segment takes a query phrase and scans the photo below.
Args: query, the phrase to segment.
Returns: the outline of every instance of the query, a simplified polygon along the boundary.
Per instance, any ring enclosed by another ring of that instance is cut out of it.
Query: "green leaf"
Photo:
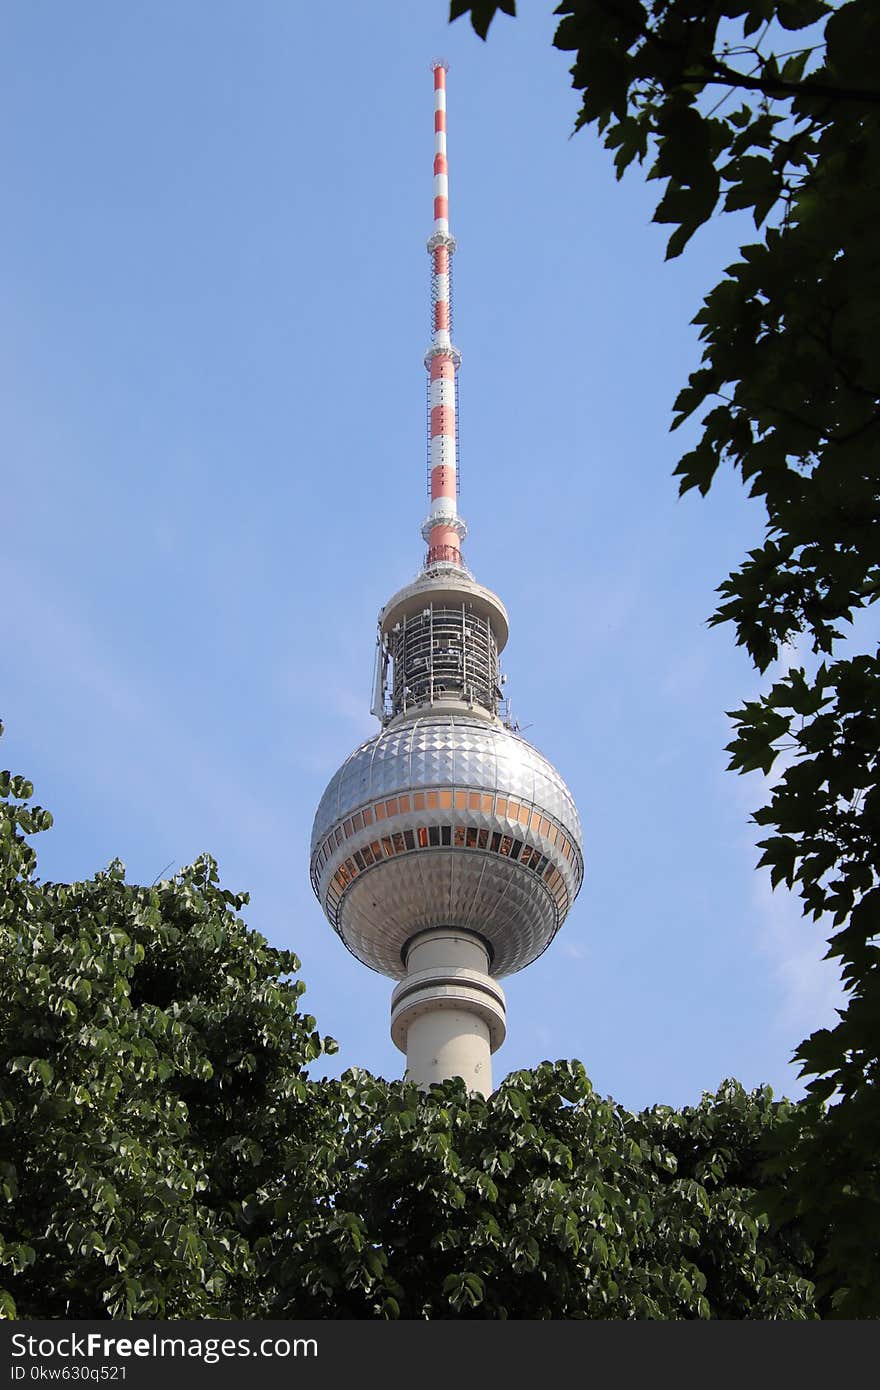
[[[470,12],[472,27],[480,38],[485,40],[491,23],[496,12],[500,11],[511,16],[516,15],[515,0],[450,0],[450,22]]]

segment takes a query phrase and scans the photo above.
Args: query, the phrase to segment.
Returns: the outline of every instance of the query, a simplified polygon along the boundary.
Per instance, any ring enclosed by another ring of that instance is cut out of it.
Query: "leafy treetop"
[[[821,1130],[836,1156],[833,1168],[820,1162],[823,1140],[799,1146],[805,1162],[791,1180],[786,1210],[835,1209],[838,1232],[823,1266],[828,1287],[837,1286],[841,1313],[876,1312],[880,1257],[866,1233],[880,1227],[880,1104],[876,1100],[880,1066],[880,787],[880,655],[873,637],[860,652],[853,637],[853,617],[876,601],[880,587],[880,268],[876,231],[880,192],[880,95],[875,56],[880,49],[880,5],[864,0],[563,0],[554,44],[573,55],[572,80],[582,99],[575,128],[593,125],[612,154],[618,177],[636,162],[662,187],[653,219],[672,227],[666,256],[679,256],[696,230],[713,215],[748,211],[760,238],[744,246],[697,312],[703,356],[675,401],[674,430],[698,414],[697,439],[677,463],[681,491],[708,492],[720,464],[732,465],[765,510],[765,539],[720,586],[721,601],[710,623],[730,623],[760,672],[779,659],[786,665],[765,694],[732,713],[731,768],[739,772],[782,770],[755,821],[769,832],[759,844],[773,881],[799,891],[806,915],[825,917],[832,929],[828,954],[839,961],[849,1001],[837,1028],[815,1032],[796,1052],[816,1100],[837,1098]],[[451,18],[467,13],[483,38],[497,10],[513,15],[515,5],[452,0]],[[807,647],[817,659],[810,673],[790,659]]]

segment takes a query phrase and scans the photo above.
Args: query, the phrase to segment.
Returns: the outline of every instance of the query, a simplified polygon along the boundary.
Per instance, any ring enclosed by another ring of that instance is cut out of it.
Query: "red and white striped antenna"
[[[428,374],[428,429],[430,510],[421,530],[428,547],[425,569],[449,563],[462,568],[461,543],[468,529],[457,511],[457,458],[456,387],[461,355],[451,342],[452,314],[452,259],[457,245],[449,230],[448,171],[446,136],[446,63],[439,61],[432,64],[434,88],[434,230],[426,245],[432,260],[432,340],[424,359]]]

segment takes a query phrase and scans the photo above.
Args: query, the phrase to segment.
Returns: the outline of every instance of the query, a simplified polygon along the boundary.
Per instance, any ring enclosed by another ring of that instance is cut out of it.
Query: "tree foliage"
[[[276,1316],[338,1317],[693,1319],[717,1317],[805,1319],[817,1316],[811,1279],[812,1253],[794,1227],[774,1236],[750,1208],[760,1139],[797,1108],[772,1102],[768,1089],[747,1095],[735,1081],[682,1112],[661,1106],[638,1116],[594,1094],[580,1062],[544,1062],[534,1070],[510,1074],[487,1102],[453,1080],[423,1096],[411,1085],[381,1082],[362,1073],[349,1073],[326,1089],[336,1121],[320,1164],[327,1188],[303,1228],[286,1224],[284,1201],[276,1208],[272,1268]]]
[[[723,582],[712,623],[730,623],[759,671],[807,646],[822,663],[785,669],[760,698],[733,712],[732,770],[778,772],[767,803],[754,816],[767,835],[759,844],[773,881],[798,890],[805,913],[830,924],[829,955],[839,962],[848,999],[836,1028],[815,1032],[796,1052],[816,1105],[785,1136],[795,1161],[784,1193],[777,1187],[772,1209],[819,1225],[835,1213],[819,1281],[844,1316],[872,1315],[880,1311],[880,1167],[880,950],[877,939],[880,916],[880,652],[873,640],[859,652],[850,625],[880,593],[880,276],[876,224],[880,198],[880,8],[869,0],[562,0],[555,46],[574,55],[571,79],[583,98],[576,126],[594,125],[611,151],[618,177],[635,161],[663,188],[653,218],[672,227],[666,257],[679,256],[699,226],[717,212],[748,211],[759,234],[724,272],[696,315],[704,355],[675,401],[674,429],[698,414],[697,438],[678,463],[680,490],[707,493],[720,464],[731,464],[766,511],[765,538]],[[451,18],[467,13],[483,38],[498,9],[512,15],[514,5],[452,0]]]
[[[246,900],[219,887],[215,862],[205,856],[170,880],[148,888],[128,885],[118,862],[88,881],[67,885],[40,882],[28,837],[51,824],[24,779],[3,773],[0,801],[0,1314],[6,1317],[635,1318],[816,1317],[811,1250],[795,1222],[774,1232],[751,1210],[761,1137],[791,1122],[799,1108],[729,1082],[695,1108],[631,1113],[594,1095],[580,1063],[550,1063],[510,1076],[487,1102],[453,1081],[422,1096],[415,1087],[349,1071],[339,1080],[309,1080],[304,1068],[334,1046],[298,1008],[297,958],[272,949],[237,916]]]
[[[28,1317],[248,1317],[254,1304],[257,1275],[253,1247],[261,1232],[263,1184],[283,1166],[294,1184],[310,1160],[315,1111],[302,1068],[333,1043],[317,1036],[313,1019],[297,1010],[303,983],[286,979],[299,965],[294,955],[274,950],[235,915],[247,900],[219,888],[215,863],[206,856],[168,882],[149,888],[127,885],[119,862],[91,880],[67,885],[37,881],[35,852],[24,837],[51,824],[50,813],[27,804],[33,789],[23,778],[2,773],[0,788],[0,1220],[0,1309]]]

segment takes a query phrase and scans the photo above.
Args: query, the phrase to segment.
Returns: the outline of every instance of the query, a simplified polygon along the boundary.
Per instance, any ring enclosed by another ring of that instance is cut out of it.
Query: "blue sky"
[[[332,1071],[356,1064],[395,1077],[404,1063],[388,1037],[390,982],[357,964],[327,926],[308,885],[308,841],[316,803],[338,763],[377,726],[369,713],[376,612],[420,567],[425,493],[424,350],[428,342],[433,57],[448,59],[451,226],[457,237],[455,338],[461,350],[461,510],[469,522],[468,564],[509,607],[508,690],[525,735],[558,765],[578,799],[585,831],[586,883],[564,930],[540,961],[507,982],[509,1039],[494,1060],[496,1077],[547,1058],[581,1057],[598,1090],[630,1106],[692,1102],[726,1076],[800,1095],[790,1053],[806,1032],[831,1021],[838,994],[821,927],[801,920],[798,903],[754,871],[759,780],[725,773],[730,711],[760,687],[729,629],[706,629],[715,587],[761,534],[761,513],[733,477],[721,477],[707,500],[679,499],[671,472],[690,436],[668,433],[673,398],[700,354],[691,317],[751,226],[731,216],[703,230],[681,260],[664,265],[665,229],[650,225],[656,189],[635,172],[617,185],[607,155],[589,131],[569,139],[577,108],[564,56],[552,50],[552,4],[530,4],[516,21],[497,19],[485,46],[462,21],[448,27],[444,0],[324,6],[285,0],[133,0],[72,6],[17,2],[6,10],[0,93],[6,213],[0,235],[0,426],[4,463],[2,764],[31,776],[57,824],[38,844],[44,877],[83,878],[119,855],[133,880],[150,882],[209,849],[228,888],[250,890],[249,923],[302,958],[307,1007],[342,1046]]]

